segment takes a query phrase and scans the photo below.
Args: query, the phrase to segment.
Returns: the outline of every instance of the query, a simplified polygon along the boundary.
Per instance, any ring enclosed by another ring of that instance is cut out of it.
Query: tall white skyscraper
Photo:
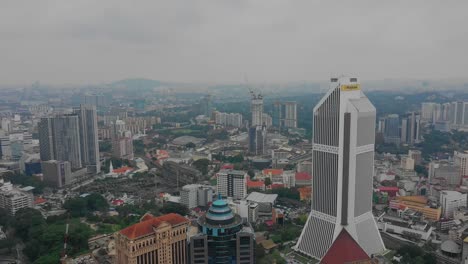
[[[372,183],[374,155],[376,109],[362,92],[356,78],[332,78],[330,89],[313,110],[313,151],[312,210],[296,246],[297,251],[328,263],[337,263],[357,261],[370,258],[371,254],[382,252],[385,248],[372,213]],[[349,254],[341,253],[349,250]]]

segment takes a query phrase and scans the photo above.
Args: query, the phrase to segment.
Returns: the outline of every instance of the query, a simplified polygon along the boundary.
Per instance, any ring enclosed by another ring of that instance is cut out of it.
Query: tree
[[[109,205],[106,199],[101,195],[97,193],[93,193],[86,197],[87,203],[87,208],[92,211],[101,211],[103,212],[108,210],[109,206]]]
[[[162,206],[161,212],[166,214],[171,213],[176,213],[183,216],[186,215],[188,215],[189,211],[189,210],[185,205],[176,203],[168,202],[166,202],[163,207]]]
[[[203,174],[201,175],[207,175],[208,171],[208,166],[210,162],[208,159],[199,159],[192,163],[193,166]]]
[[[266,178],[265,178],[264,182],[265,186],[268,186],[272,184],[272,182],[270,178],[268,177]]]
[[[248,176],[249,174],[250,179],[254,179],[255,177],[255,172],[253,170],[249,169],[247,172]]]
[[[45,226],[45,221],[40,211],[30,208],[22,208],[16,212],[14,219],[15,220],[14,225],[15,230],[19,237],[25,240],[29,237],[30,233],[35,228],[40,230],[44,224]]]
[[[112,150],[112,146],[111,142],[107,141],[100,141],[99,144],[99,151],[102,152],[110,152]]]

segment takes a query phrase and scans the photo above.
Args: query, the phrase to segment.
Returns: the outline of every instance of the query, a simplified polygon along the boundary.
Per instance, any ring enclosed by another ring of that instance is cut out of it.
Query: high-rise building
[[[78,169],[82,167],[81,146],[79,120],[78,115],[62,115],[57,117],[47,118],[42,118],[39,124],[39,130],[40,150],[41,160],[46,161],[50,160],[69,161],[71,165],[72,169]]]
[[[402,118],[400,134],[400,142],[403,144],[410,144],[412,145],[419,142],[420,128],[420,115],[416,114],[415,112],[411,112]]]
[[[266,126],[258,126],[254,127],[250,127],[249,130],[249,152],[255,155],[264,155],[266,152],[266,141],[267,131]]]
[[[251,104],[251,112],[252,116],[251,125],[252,127],[261,126],[263,125],[263,119],[262,121],[263,113],[263,98],[261,94],[256,95],[252,93]]]
[[[372,213],[373,170],[376,110],[362,91],[356,78],[332,78],[330,89],[315,107],[313,113],[313,145],[312,210],[295,248],[302,253],[327,263],[344,263],[357,261],[369,260],[371,256],[384,250],[385,248]],[[398,129],[399,122],[395,122]],[[334,262],[329,262],[332,257]],[[343,254],[345,250],[348,254]]]
[[[237,214],[233,213],[225,200],[217,199],[211,206],[206,214],[199,217],[197,222],[199,229],[199,234],[191,237],[189,249],[191,264],[213,264],[217,263],[236,264],[249,264],[255,262],[255,237],[252,228],[244,225],[241,217]]]
[[[285,113],[284,118],[284,126],[290,128],[297,128],[297,103],[295,102],[285,102],[284,105],[285,110],[284,113]]]
[[[269,115],[265,113],[263,113],[262,117],[263,127],[264,125],[267,129],[268,128],[272,126],[272,117]]]
[[[184,217],[177,214],[172,213],[163,216],[155,217],[150,214],[146,214],[141,218],[139,223],[135,224],[117,232],[115,241],[117,264],[139,264],[152,263],[187,264],[187,235],[189,224],[189,220]]]
[[[274,106],[273,121],[273,125],[280,128],[297,128],[297,103],[295,102],[275,102],[273,106]]]
[[[214,111],[215,123],[221,125],[229,127],[238,127],[238,128],[242,127],[243,123],[242,115],[238,113],[226,113]]]
[[[207,117],[211,117],[212,115],[213,110],[212,103],[212,99],[211,95],[207,95],[205,96],[204,96],[201,102],[201,113]]]
[[[75,109],[75,114],[77,114],[79,118],[80,136],[81,149],[82,165],[86,167],[89,172],[95,173],[99,173],[101,169],[100,166],[98,135],[97,113],[95,106],[89,106],[81,105],[79,109]]]
[[[133,147],[133,142],[132,133],[126,129],[125,121],[120,120],[116,120],[112,125],[111,129],[112,151],[113,156],[117,158],[124,159],[133,160],[134,156]]]
[[[454,153],[454,161],[457,166],[459,166],[459,174],[461,179],[466,178],[468,178],[468,150],[462,152],[456,151]]]
[[[385,122],[384,141],[387,143],[392,143],[398,145],[400,144],[400,127],[399,116],[396,114],[391,114],[386,117]]]
[[[244,171],[232,170],[220,170],[217,175],[217,189],[218,193],[223,197],[231,197],[235,199],[243,199],[247,194],[247,175]]]
[[[424,121],[427,121],[432,122],[432,121],[434,117],[434,111],[436,107],[437,103],[429,102],[423,102],[421,108],[421,116]]]
[[[408,143],[408,138],[407,140],[408,132],[408,119],[406,118],[402,118],[401,125],[401,138],[400,136],[401,143]]]
[[[462,207],[466,207],[467,205],[467,193],[463,194],[459,192],[455,191],[442,191],[440,194],[440,202],[442,209],[442,215],[443,217],[448,219],[453,218],[453,212],[459,208]]]
[[[43,181],[49,185],[57,188],[61,188],[66,185],[70,184],[72,181],[72,176],[70,162],[66,161],[48,160],[50,161],[44,161],[41,163],[43,176]]]

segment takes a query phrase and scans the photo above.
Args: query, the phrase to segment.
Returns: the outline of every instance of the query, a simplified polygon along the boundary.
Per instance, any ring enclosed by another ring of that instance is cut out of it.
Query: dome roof
[[[454,254],[458,254],[461,253],[461,248],[458,244],[451,240],[446,240],[448,241],[444,241],[441,245],[441,249],[442,251]]]
[[[218,221],[224,222],[225,223],[235,219],[234,218],[234,214],[231,209],[228,205],[226,201],[221,199],[217,199],[219,200],[214,201],[208,211],[206,215],[206,219],[210,222],[214,223]]]

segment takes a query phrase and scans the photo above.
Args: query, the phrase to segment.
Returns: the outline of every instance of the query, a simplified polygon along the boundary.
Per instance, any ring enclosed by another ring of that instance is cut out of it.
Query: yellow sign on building
[[[340,87],[342,91],[353,91],[360,90],[360,84],[342,84],[344,85],[340,85],[342,86]]]

